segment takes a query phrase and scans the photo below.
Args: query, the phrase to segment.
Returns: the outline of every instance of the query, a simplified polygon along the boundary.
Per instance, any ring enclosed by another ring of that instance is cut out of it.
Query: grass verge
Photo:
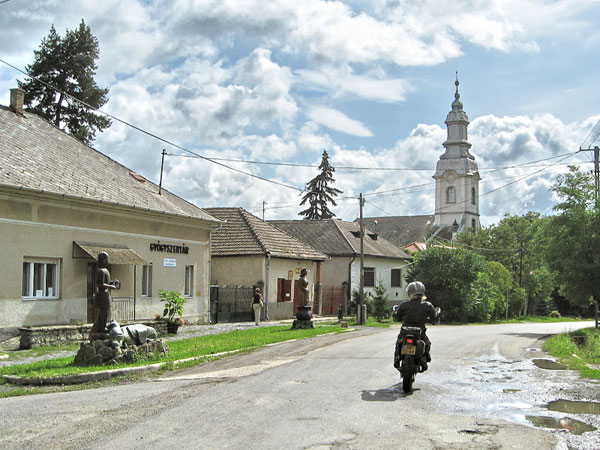
[[[561,363],[566,364],[569,369],[577,370],[583,378],[600,379],[600,330],[595,328],[585,328],[571,332],[551,337],[543,344],[543,349],[558,359]]]
[[[287,327],[263,327],[246,330],[238,330],[220,334],[192,338],[169,342],[169,353],[165,356],[158,356],[131,364],[119,364],[108,366],[96,366],[82,367],[73,365],[73,356],[45,360],[27,364],[6,366],[0,369],[0,384],[5,384],[4,375],[14,375],[27,378],[61,376],[80,374],[127,367],[142,366],[151,363],[168,363],[187,358],[204,356],[208,358],[212,355],[223,352],[252,350],[270,344],[295,339],[303,339],[334,332],[342,332],[346,330],[336,326],[317,326],[313,329],[301,330],[293,330]]]
[[[372,327],[387,328],[391,326],[393,322],[392,319],[386,319],[379,321],[372,317],[368,317],[365,323],[360,326]],[[358,325],[356,317],[349,320],[348,324],[353,327]]]

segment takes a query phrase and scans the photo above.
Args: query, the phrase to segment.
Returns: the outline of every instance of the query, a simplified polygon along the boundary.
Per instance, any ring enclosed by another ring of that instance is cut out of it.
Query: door
[[[284,278],[278,278],[277,283],[277,302],[292,301],[291,292],[291,286],[292,280],[288,280]]]
[[[93,300],[95,293],[96,289],[96,285],[97,263],[93,262],[88,262],[87,269],[87,323],[93,323],[95,319],[95,310]]]

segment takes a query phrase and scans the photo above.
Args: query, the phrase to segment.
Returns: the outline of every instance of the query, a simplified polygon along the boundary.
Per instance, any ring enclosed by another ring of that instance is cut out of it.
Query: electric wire
[[[283,187],[303,192],[303,189],[289,185],[232,167],[215,160],[199,154],[173,142],[165,138],[159,136],[131,123],[117,117],[111,114],[94,107],[36,77],[31,76],[24,71],[1,59],[1,62],[28,77],[34,79],[57,92],[86,107],[106,116],[114,120],[138,131],[148,136],[173,147],[188,153],[196,157],[241,174]]]

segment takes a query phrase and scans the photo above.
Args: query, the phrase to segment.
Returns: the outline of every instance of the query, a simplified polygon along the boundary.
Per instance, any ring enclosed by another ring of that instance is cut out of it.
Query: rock
[[[168,353],[168,346],[161,340],[149,341],[143,345],[137,346],[126,346],[113,348],[112,344],[110,340],[97,340],[90,343],[81,343],[74,360],[74,364],[80,366],[107,365],[111,365],[122,362],[133,363],[141,359],[150,359],[155,355],[164,355]]]

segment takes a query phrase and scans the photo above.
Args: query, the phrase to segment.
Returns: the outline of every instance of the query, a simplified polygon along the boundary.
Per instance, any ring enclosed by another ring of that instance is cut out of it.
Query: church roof
[[[444,240],[450,240],[452,237],[452,231],[450,226],[434,226],[434,215],[418,215],[416,216],[395,216],[373,217],[363,218],[363,220],[370,231],[377,233],[386,240],[401,248],[415,242],[424,242],[437,239]]]

